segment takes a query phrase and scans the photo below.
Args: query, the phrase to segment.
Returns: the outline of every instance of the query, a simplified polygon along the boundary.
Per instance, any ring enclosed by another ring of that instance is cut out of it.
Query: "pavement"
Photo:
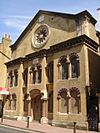
[[[75,133],[73,130],[74,129],[69,129],[65,128],[57,127],[46,124],[41,124],[37,122],[30,122],[29,124],[29,128],[27,128],[27,122],[25,121],[20,121],[14,120],[4,119],[3,122],[0,123],[2,125],[8,126],[13,128],[17,128],[25,130],[27,130],[39,133]],[[92,131],[80,130],[76,130],[76,133],[97,133],[97,132]]]

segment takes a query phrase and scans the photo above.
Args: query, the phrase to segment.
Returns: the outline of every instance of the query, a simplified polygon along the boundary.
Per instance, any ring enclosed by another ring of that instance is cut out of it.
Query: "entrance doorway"
[[[35,96],[33,100],[32,98],[32,104],[33,108],[32,106],[33,114],[33,120],[38,121],[40,122],[42,115],[42,108],[41,97],[42,96],[38,95],[36,97]]]
[[[42,106],[41,95],[41,91],[37,89],[34,89],[30,91],[31,99],[32,99],[31,102],[31,109],[33,120],[33,121],[36,120],[34,121],[39,121],[40,122],[42,115]]]

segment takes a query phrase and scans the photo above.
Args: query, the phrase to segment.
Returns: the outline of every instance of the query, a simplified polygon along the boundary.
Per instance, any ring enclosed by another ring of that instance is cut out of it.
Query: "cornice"
[[[81,45],[85,45],[90,48],[94,50],[95,52],[99,52],[98,51],[99,44],[98,44],[90,38],[89,37],[85,35],[81,35],[81,36],[76,37],[65,41],[54,45],[52,46],[48,49],[43,49],[41,50],[27,55],[23,58],[21,57],[14,60],[8,61],[10,62],[5,63],[5,65],[10,66],[10,65],[14,65],[19,63],[20,64],[22,62],[31,60],[37,58],[41,58],[45,56],[49,56],[54,54],[55,53],[60,52],[67,49],[70,49],[77,46]]]
[[[50,47],[50,50],[48,50],[48,53],[53,53],[58,52],[63,50],[72,48],[73,47],[77,46],[81,44],[85,44],[83,43],[88,44],[88,46],[95,50],[96,51],[98,51],[99,44],[98,44],[87,36],[86,35],[82,35],[77,37],[76,37],[68,40],[55,45]]]
[[[45,56],[46,56],[47,52],[47,50],[46,49],[42,49],[42,50],[35,52],[25,56],[25,60],[31,60],[37,58],[41,58]]]
[[[5,63],[5,64],[7,67],[10,66],[23,63],[24,59],[24,58],[21,57],[13,60],[9,60],[11,61]]]

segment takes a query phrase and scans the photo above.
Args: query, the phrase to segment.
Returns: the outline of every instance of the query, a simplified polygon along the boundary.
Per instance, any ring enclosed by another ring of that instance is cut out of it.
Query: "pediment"
[[[52,46],[56,44],[67,40],[73,38],[71,37],[75,37],[76,27],[76,22],[75,24],[76,16],[81,16],[77,14],[76,15],[63,13],[51,12],[46,11],[42,11],[40,10],[35,16],[29,24],[16,41],[11,47],[12,53],[12,59],[13,59],[26,56],[26,55],[39,51],[43,49],[48,49]],[[86,10],[84,14],[88,12]]]

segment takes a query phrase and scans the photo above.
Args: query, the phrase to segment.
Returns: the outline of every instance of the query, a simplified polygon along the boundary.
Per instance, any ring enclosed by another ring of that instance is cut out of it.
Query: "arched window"
[[[9,76],[10,83],[10,87],[13,87],[13,78],[14,76],[12,71],[10,71]]]
[[[41,83],[42,78],[41,80],[42,76],[42,68],[41,64],[38,64],[34,65],[32,68],[31,66],[30,75],[31,83],[33,84],[37,83]]]
[[[25,94],[24,99],[24,112],[28,112],[28,105],[27,94]]]
[[[66,60],[67,59],[63,59],[61,63],[62,65],[62,79],[68,79],[68,66]]]
[[[24,73],[23,71],[23,76],[24,86],[27,86],[27,82],[28,74],[28,68],[25,68]]]
[[[35,67],[33,67],[31,68],[32,72],[32,84],[35,84],[36,78],[36,74]]]
[[[14,82],[14,86],[17,86],[18,84],[18,71],[16,69],[14,72],[15,81]]]
[[[79,76],[79,70],[80,72],[79,67],[79,57],[75,54],[71,54],[70,58],[71,66],[71,77],[74,78],[78,78]]]
[[[11,95],[7,95],[6,101],[7,99],[6,104],[6,108],[7,110],[11,110]]]
[[[76,113],[76,114],[81,112],[80,98],[80,91],[77,89],[79,88],[73,87],[70,89],[70,96],[71,94],[70,102],[71,106],[70,104],[71,108],[71,113]]]
[[[59,110],[57,111],[60,111],[62,113],[68,113],[68,103],[67,90],[66,88],[62,88],[58,93],[59,98],[58,101],[59,102],[58,105]]]
[[[38,83],[41,83],[42,72],[42,68],[40,64],[37,66],[38,76]]]
[[[67,62],[66,56],[62,56],[59,61],[58,64],[60,64],[60,65],[58,65],[58,75],[60,75],[61,76],[61,79],[65,80],[64,79],[68,79],[68,62]],[[62,74],[60,75],[59,73],[61,72]],[[61,75],[62,75],[62,76]]]
[[[49,62],[46,68],[47,78],[48,78],[48,82],[51,83],[53,82],[53,62],[51,62],[53,61]]]
[[[53,113],[53,91],[51,91],[48,96],[48,111],[49,113]]]
[[[12,110],[16,110],[16,94],[12,94],[12,103],[11,101],[12,105]]]

